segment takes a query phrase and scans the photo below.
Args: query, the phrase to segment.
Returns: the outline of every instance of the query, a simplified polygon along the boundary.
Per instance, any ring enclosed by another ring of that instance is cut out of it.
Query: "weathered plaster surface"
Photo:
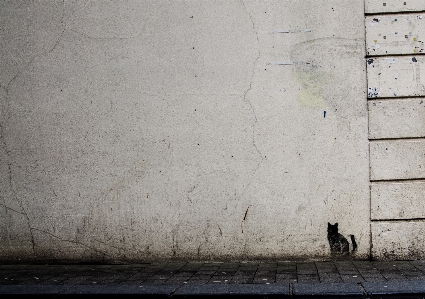
[[[423,199],[425,198],[425,180],[419,180],[415,181],[387,182],[379,182],[371,184],[371,220],[418,219],[425,218],[425,203]]]
[[[379,13],[398,12],[421,11],[425,11],[425,3],[421,0],[411,0],[407,1],[401,0],[365,0],[365,13]]]
[[[376,259],[397,259],[401,257],[404,259],[418,259],[423,257],[425,253],[423,245],[425,241],[424,236],[424,229],[425,223],[421,221],[417,221],[395,222],[381,221],[379,222],[373,222],[371,226],[372,232],[372,241],[374,245],[372,248],[372,257]]]
[[[421,139],[408,139],[406,140],[388,140],[371,142],[370,147],[370,170],[371,180],[394,180],[419,179],[425,177],[425,140]]]
[[[368,102],[369,116],[369,138],[372,139],[397,138],[410,138],[425,137],[425,102],[423,98],[411,98],[407,99],[381,100],[371,100]]]
[[[338,222],[342,235],[354,234],[359,246],[357,257],[366,257],[369,252],[369,191],[366,88],[364,54],[363,1],[293,1],[125,1],[68,1],[20,3],[4,1],[0,9],[4,30],[1,54],[1,207],[0,258],[116,260],[137,260],[161,258],[224,259],[314,257],[330,255],[326,235],[327,222]]]
[[[377,15],[367,16],[365,20],[366,28],[366,49],[367,55],[389,55],[412,54],[424,53],[425,45],[424,46],[425,28],[425,14],[421,13],[414,13],[410,14]]]

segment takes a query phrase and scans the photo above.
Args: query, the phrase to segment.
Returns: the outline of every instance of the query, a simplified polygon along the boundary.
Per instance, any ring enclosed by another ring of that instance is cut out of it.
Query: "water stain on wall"
[[[317,71],[313,69],[307,70],[303,69],[301,70],[295,70],[293,75],[301,85],[303,89],[299,93],[297,98],[300,104],[307,107],[318,108],[322,108],[326,106],[326,101],[325,97],[323,93],[323,87],[327,85],[332,81],[333,77],[332,73],[328,72],[321,71]]]

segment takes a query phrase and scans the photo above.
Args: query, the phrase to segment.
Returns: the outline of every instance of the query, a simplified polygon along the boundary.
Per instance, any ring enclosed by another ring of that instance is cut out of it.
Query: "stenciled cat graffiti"
[[[328,240],[330,245],[331,255],[335,256],[348,255],[350,254],[349,247],[349,243],[345,237],[341,234],[338,231],[338,222],[333,225],[328,222],[327,235]],[[357,249],[357,243],[356,243],[354,235],[350,235],[352,246],[351,254],[354,254]]]

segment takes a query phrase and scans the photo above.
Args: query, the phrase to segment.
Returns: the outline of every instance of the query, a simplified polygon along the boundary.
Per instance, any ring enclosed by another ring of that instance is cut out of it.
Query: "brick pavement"
[[[425,280],[425,261],[383,261],[379,262],[361,261],[318,261],[316,262],[185,262],[149,263],[126,265],[0,265],[0,285],[137,285],[175,285],[194,284],[198,285],[207,284],[278,284],[301,283],[350,283]]]

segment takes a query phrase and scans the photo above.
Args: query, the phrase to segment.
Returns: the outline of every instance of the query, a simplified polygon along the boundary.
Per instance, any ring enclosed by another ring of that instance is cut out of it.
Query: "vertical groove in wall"
[[[368,144],[368,148],[369,166],[368,168],[369,172],[369,222],[372,218],[371,217],[371,209],[372,205],[371,200],[371,190],[370,173],[371,175],[370,166],[370,147]],[[369,259],[372,259],[372,231],[371,224],[369,224]],[[367,61],[365,58],[364,63],[365,78],[366,86],[366,95],[368,94],[367,89],[368,84],[367,67]],[[367,131],[368,137],[370,134],[370,127],[369,112],[366,113],[368,113],[367,122]],[[364,35],[364,42],[365,52],[367,48],[366,39],[366,28],[365,26]],[[367,95],[365,100],[366,104],[366,108],[368,112],[368,100]],[[365,13],[366,15],[366,2],[363,3]]]

